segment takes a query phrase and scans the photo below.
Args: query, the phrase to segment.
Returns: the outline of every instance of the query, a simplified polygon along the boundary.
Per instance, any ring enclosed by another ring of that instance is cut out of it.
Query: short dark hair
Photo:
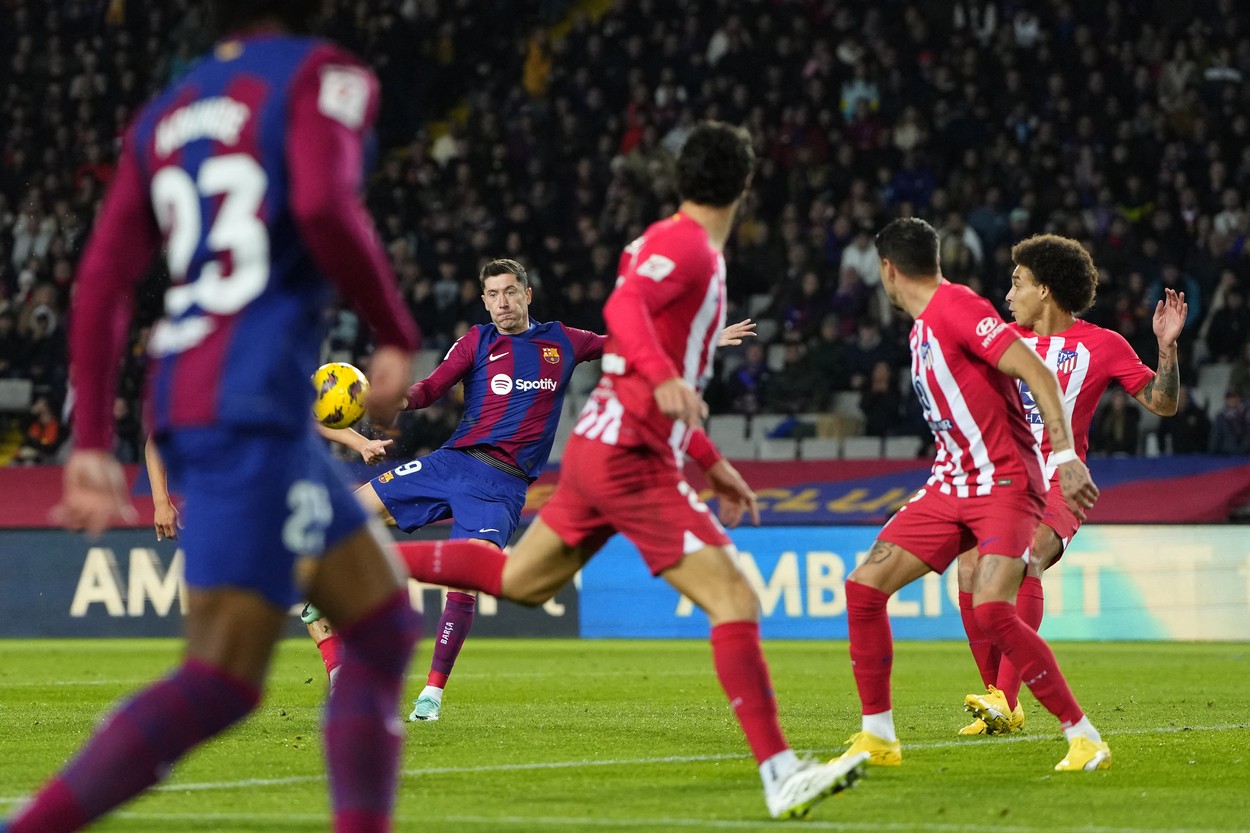
[[[754,164],[755,156],[750,135],[745,129],[714,121],[701,121],[693,128],[682,147],[677,162],[677,188],[683,199],[699,204],[721,207],[730,205],[741,196],[746,187]]]
[[[304,34],[309,33],[325,11],[326,0],[213,0],[210,4],[211,24],[219,37],[228,35],[259,21],[276,18],[288,31]]]
[[[529,287],[528,275],[523,265],[514,260],[506,258],[498,258],[490,261],[481,268],[479,275],[479,280],[482,290],[485,291],[485,283],[488,278],[505,274],[513,274],[524,289]]]
[[[908,217],[893,220],[877,233],[875,241],[878,257],[883,260],[889,259],[901,273],[907,276],[937,275],[940,271],[938,232],[927,222],[920,218]]]
[[[1094,303],[1098,281],[1098,271],[1088,251],[1076,240],[1052,234],[1031,236],[1012,247],[1011,256],[1014,263],[1029,269],[1037,283],[1050,289],[1057,305],[1066,312],[1074,315],[1089,309]]]

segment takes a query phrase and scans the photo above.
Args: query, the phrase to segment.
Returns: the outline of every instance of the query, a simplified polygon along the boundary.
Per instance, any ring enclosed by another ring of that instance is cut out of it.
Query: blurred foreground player
[[[1063,493],[1078,518],[1095,503],[1098,491],[1076,453],[1056,376],[995,312],[992,305],[966,287],[950,283],[940,274],[938,233],[924,220],[908,218],[892,221],[875,238],[883,287],[892,303],[915,319],[910,336],[912,383],[936,442],[937,453],[928,483],[885,524],[867,557],[845,581],[851,662],[862,706],[861,731],[852,737],[846,756],[870,753],[873,765],[899,765],[903,761],[892,714],[891,685],[893,643],[886,603],[893,593],[929,572],[942,573],[959,554],[975,544],[979,554],[973,578],[973,605],[977,624],[1022,673],[1032,692],[1059,720],[1071,746],[1056,771],[1102,769],[1110,766],[1110,751],[1075,700],[1046,642],[1018,616],[1014,601],[1030,555],[1030,544],[1044,505],[1045,485],[1040,454],[1024,416],[1014,378],[1030,386],[1049,435]]]
[[[1165,298],[1157,303],[1152,323],[1159,350],[1158,373],[1145,366],[1120,334],[1075,318],[1094,303],[1099,274],[1088,252],[1075,240],[1048,234],[1029,238],[1013,246],[1012,287],[1006,297],[1015,323],[1012,327],[1057,376],[1063,395],[1063,405],[1072,422],[1074,451],[1085,462],[1090,424],[1102,395],[1114,380],[1156,416],[1176,414],[1180,384],[1177,343],[1188,313],[1183,293],[1165,288]],[[967,695],[964,707],[977,716],[959,734],[1004,734],[1018,731],[1024,725],[1024,713],[1018,699],[1022,679],[1012,663],[1006,661],[977,624],[973,610],[972,595],[977,550],[963,552],[958,559],[959,600],[961,616],[986,692]],[[1025,574],[1015,602],[1022,621],[1037,631],[1043,618],[1044,604],[1041,576],[1059,558],[1079,529],[1082,521],[1068,508],[1060,484],[1049,434],[1033,394],[1025,383],[1018,383],[1027,419],[1042,453],[1049,486],[1043,515],[1033,538]]]
[[[706,121],[691,132],[678,159],[678,186],[684,200],[676,214],[651,226],[623,252],[617,286],[604,309],[609,332],[603,355],[603,377],[580,416],[564,455],[558,487],[510,555],[470,541],[402,544],[400,548],[413,576],[423,581],[480,590],[524,604],[538,605],[553,597],[616,531],[622,532],[638,547],[648,567],[708,613],[715,669],[759,765],[769,814],[778,818],[802,817],[820,800],[852,784],[859,777],[866,755],[826,764],[798,760],[782,733],[770,677],[760,645],[758,597],[737,566],[729,537],[681,474],[686,453],[700,464],[720,501],[721,518],[732,527],[746,514],[759,521],[754,493],[697,426],[706,411],[699,392],[711,371],[717,336],[725,316],[725,268],[722,250],[751,173],[753,153],[745,131]]]
[[[418,339],[360,199],[364,143],[377,109],[377,80],[354,56],[306,34],[319,2],[218,2],[212,4],[225,38],[183,78],[148,103],[129,132],[118,169],[81,265],[71,334],[72,380],[77,393],[76,448],[67,464],[62,515],[67,526],[99,534],[118,514],[130,514],[121,468],[111,456],[111,405],[134,286],[163,242],[172,284],[152,340],[153,366],[148,390],[151,424],[171,482],[187,499],[182,540],[189,586],[185,660],[170,676],[136,695],[111,715],[79,753],[9,823],[9,833],[56,833],[78,829],[159,781],[186,752],[244,718],[258,703],[273,649],[291,604],[307,593],[338,626],[347,649],[325,715],[325,740],[334,828],[341,833],[390,830],[402,736],[394,714],[419,627],[400,573],[312,429],[310,375],[317,365],[324,309],[335,285],[373,328],[378,346],[370,364],[374,415],[389,419],[402,395]]]

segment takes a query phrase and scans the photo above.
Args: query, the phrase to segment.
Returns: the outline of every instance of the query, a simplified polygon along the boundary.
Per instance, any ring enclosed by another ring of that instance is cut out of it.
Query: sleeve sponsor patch
[[[663,279],[674,271],[676,264],[672,259],[658,254],[652,254],[634,270],[637,274],[651,279],[657,282]]]
[[[982,337],[981,346],[986,347],[1001,333],[1007,329],[1006,323],[996,317],[988,316],[980,320],[976,326],[976,335]]]
[[[327,66],[322,69],[318,99],[318,108],[320,112],[354,130],[359,129],[364,121],[369,101],[370,85],[366,72],[360,68],[347,66]]]

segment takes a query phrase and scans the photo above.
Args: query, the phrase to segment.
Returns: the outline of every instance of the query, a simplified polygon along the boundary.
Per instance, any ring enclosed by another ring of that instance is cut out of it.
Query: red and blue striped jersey
[[[494,324],[476,325],[455,343],[441,364],[424,380],[409,388],[408,408],[424,408],[444,395],[458,382],[464,382],[464,416],[444,447],[464,449],[481,447],[492,456],[519,469],[527,478],[534,479],[542,472],[551,451],[567,388],[576,364],[601,357],[606,337],[557,322],[533,322],[525,332],[514,335],[501,333]]]
[[[114,181],[81,264],[72,339],[79,447],[107,447],[111,431],[112,389],[124,336],[116,327],[129,318],[127,296],[162,243],[172,282],[165,298],[165,315],[151,333],[148,415],[152,429],[221,424],[290,427],[306,425],[313,392],[308,380],[317,363],[332,284],[355,305],[380,344],[415,349],[419,338],[360,198],[366,146],[378,105],[378,81],[353,55],[323,40],[260,32],[245,38],[223,40],[185,75],[146,105],[129,131]]]

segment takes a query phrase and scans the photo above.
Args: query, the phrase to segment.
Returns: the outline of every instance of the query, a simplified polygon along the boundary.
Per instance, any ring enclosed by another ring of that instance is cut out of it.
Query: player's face
[[[1011,288],[1006,296],[1010,311],[1016,323],[1032,330],[1041,317],[1043,308],[1042,286],[1038,284],[1030,269],[1017,265],[1013,272]]]
[[[888,299],[895,308],[902,310],[903,308],[897,285],[896,276],[894,272],[892,263],[885,259],[879,259],[878,263],[879,267],[881,285],[884,289]]]
[[[514,334],[524,332],[529,326],[528,308],[532,297],[532,289],[521,285],[514,274],[508,273],[486,278],[482,298],[485,306],[498,330],[503,333]]]

